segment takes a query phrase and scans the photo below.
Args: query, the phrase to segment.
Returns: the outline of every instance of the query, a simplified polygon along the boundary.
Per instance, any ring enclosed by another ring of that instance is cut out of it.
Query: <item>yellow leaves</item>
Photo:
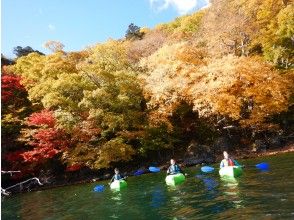
[[[179,43],[174,45],[162,47],[160,50],[141,62],[141,65],[148,70],[145,76],[141,77],[144,84],[144,95],[150,100],[147,104],[149,109],[155,111],[150,116],[152,120],[160,122],[169,117],[176,107],[182,100],[193,105],[193,110],[198,112],[200,117],[210,117],[214,115],[219,115],[226,116],[234,120],[240,120],[243,125],[249,126],[249,123],[243,123],[247,120],[253,122],[258,126],[265,122],[266,118],[274,114],[287,110],[289,103],[290,92],[289,81],[272,68],[273,67],[263,62],[260,58],[238,57],[229,55],[222,58],[205,59],[205,62],[193,62],[193,59],[198,59],[197,55],[202,56],[201,52],[186,43]],[[244,107],[249,114],[249,117],[244,119],[243,112]],[[244,100],[252,100],[253,106],[248,106]]]
[[[189,15],[182,16],[177,18],[173,21],[165,24],[158,25],[155,29],[163,31],[167,33],[171,36],[171,38],[179,39],[188,38],[190,37],[197,32],[200,26],[203,17],[206,11],[205,10],[201,10]]]
[[[37,53],[30,53],[29,55],[20,57],[17,61],[15,65],[13,67],[13,71],[17,74],[22,76],[25,85],[27,89],[29,88],[36,83],[43,77],[41,72],[44,67],[44,62],[45,64],[46,57]]]
[[[122,139],[118,138],[114,139],[111,139],[113,140],[107,142],[101,147],[100,152],[99,160],[95,163],[95,167],[98,168],[106,168],[110,166],[111,162],[127,161],[131,160],[132,157],[135,153],[134,149],[129,145],[125,144]]]
[[[277,16],[277,21],[279,28],[277,31],[277,34],[282,36],[290,38],[293,37],[294,33],[294,5],[289,4],[286,8],[282,9]]]
[[[177,51],[176,58],[181,61],[185,63],[196,65],[201,65],[206,64],[206,60],[205,59],[208,55],[208,54],[205,48],[199,48],[194,46],[196,45],[189,45],[191,46],[186,46]]]
[[[288,106],[289,93],[288,82],[268,65],[259,59],[253,58],[241,58],[229,56],[216,60],[204,68],[200,68],[199,72],[204,71],[203,74],[213,73],[213,75],[217,75],[217,79],[215,80],[208,76],[208,81],[205,83],[207,87],[202,86],[202,94],[197,90],[198,86],[192,86],[191,90],[192,94],[202,100],[202,103],[210,103],[211,110],[211,114],[218,114],[227,115],[233,119],[238,120],[242,119],[241,110],[243,106],[242,99],[253,97],[254,106],[249,119],[256,118],[255,122],[256,124],[261,123],[270,115],[286,110]],[[269,97],[271,97],[279,96],[275,99]],[[281,94],[285,94],[282,97]]]
[[[90,55],[86,61],[86,62],[83,68],[84,71],[92,72],[96,72],[98,74],[101,72],[112,72],[129,68],[129,63],[126,54],[126,46],[123,42],[112,40],[110,40],[105,43],[102,44],[98,44],[90,49],[89,51]]]
[[[256,16],[259,23],[263,23],[264,22],[266,23],[272,19],[278,12],[280,10],[284,7],[282,1],[270,0],[261,0],[258,6],[259,10],[257,12]]]

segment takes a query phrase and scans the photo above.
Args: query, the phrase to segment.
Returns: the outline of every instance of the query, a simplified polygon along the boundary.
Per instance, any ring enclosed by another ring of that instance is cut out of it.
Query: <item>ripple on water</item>
[[[184,170],[190,174],[182,185],[171,187],[166,186],[164,172],[128,178],[128,187],[124,190],[117,192],[111,191],[107,186],[104,192],[93,192],[93,187],[97,184],[88,184],[58,188],[39,192],[34,192],[13,196],[2,200],[2,219],[45,219],[49,220],[62,219],[125,219],[129,220],[150,219],[244,219],[294,219],[293,205],[294,201],[294,178],[293,169],[289,164],[293,163],[294,153],[285,155],[243,161],[243,164],[251,165],[265,161],[270,164],[270,171],[262,172],[254,168],[245,168],[243,175],[235,180],[227,181],[220,178],[217,172],[209,174],[200,174],[200,168],[189,168]],[[107,185],[106,181],[98,184]]]

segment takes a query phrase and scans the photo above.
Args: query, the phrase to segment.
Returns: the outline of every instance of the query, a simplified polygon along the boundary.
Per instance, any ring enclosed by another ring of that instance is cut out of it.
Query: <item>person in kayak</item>
[[[220,164],[220,168],[228,166],[241,166],[237,161],[232,158],[230,158],[228,153],[225,151],[223,152],[224,158],[221,162]]]
[[[110,184],[115,180],[125,179],[127,177],[123,177],[120,173],[118,168],[115,168],[114,170],[115,174],[114,175],[111,179],[109,183]]]
[[[172,175],[175,174],[182,173],[184,174],[179,165],[177,165],[175,160],[173,159],[170,160],[171,166],[168,168],[167,173],[168,174]]]

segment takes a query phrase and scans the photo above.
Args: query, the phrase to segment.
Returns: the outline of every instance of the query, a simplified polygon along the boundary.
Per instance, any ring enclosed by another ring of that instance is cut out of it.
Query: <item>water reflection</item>
[[[207,191],[215,191],[218,185],[218,182],[213,178],[208,176],[202,175],[196,175],[197,178],[203,181],[204,184]]]
[[[239,184],[239,180],[233,177],[221,177],[221,180],[223,188],[223,194],[225,195],[225,199],[226,199],[232,203],[234,208],[242,208],[244,207],[242,198],[240,193]]]
[[[25,220],[28,219],[28,220],[33,219],[41,219],[45,216],[49,217],[53,212],[54,214],[55,203],[54,196],[45,192],[35,192],[31,194],[32,195],[27,194],[22,197],[21,202],[20,214],[20,218]]]
[[[113,192],[108,188],[101,193],[92,192],[95,184],[89,184],[57,188],[44,191],[17,195],[5,198],[2,202],[2,219],[8,220],[21,219],[44,219],[48,220],[87,219],[153,219],[157,220],[166,219],[259,219],[293,219],[294,183],[294,173],[292,167],[288,164],[293,164],[294,155],[284,155],[271,158],[271,172],[261,172],[255,168],[247,169],[241,177],[236,179],[221,179],[217,172],[199,176],[187,178],[184,184],[173,187],[169,187],[164,183],[165,173],[149,174],[136,177],[130,177],[128,181],[129,187],[119,192]],[[200,172],[199,168],[189,168],[190,173]],[[259,161],[252,160],[247,162],[255,165]],[[105,181],[100,184],[107,184]]]
[[[164,205],[165,203],[166,198],[165,197],[163,190],[163,188],[159,186],[158,186],[154,188],[154,191],[153,189],[151,196],[152,194],[151,203],[151,207],[156,208],[158,208]]]
[[[120,191],[113,191],[112,195],[111,196],[111,200],[113,200],[113,202],[117,205],[123,204],[122,203],[122,195]]]

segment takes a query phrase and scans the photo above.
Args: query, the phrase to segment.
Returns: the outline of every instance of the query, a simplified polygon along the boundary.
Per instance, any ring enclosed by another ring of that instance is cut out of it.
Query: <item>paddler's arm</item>
[[[220,164],[220,168],[224,167],[224,164],[223,159]]]
[[[125,178],[126,180],[128,176],[125,176],[121,175],[121,179],[125,180]]]
[[[170,166],[167,170],[167,174],[171,173],[170,172]]]
[[[180,166],[178,164],[178,166],[180,173],[184,174],[184,173]]]
[[[113,181],[115,176],[113,176],[110,181],[109,184],[110,185]]]

